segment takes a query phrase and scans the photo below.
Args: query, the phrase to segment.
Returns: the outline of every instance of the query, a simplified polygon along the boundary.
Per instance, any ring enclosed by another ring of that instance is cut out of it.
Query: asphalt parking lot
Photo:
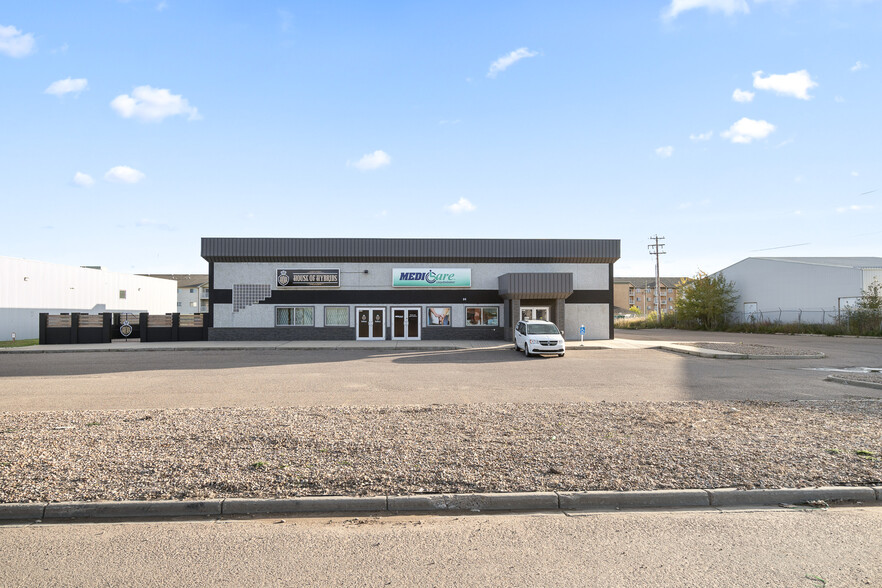
[[[456,404],[474,403],[727,400],[786,401],[859,398],[882,398],[882,390],[852,387],[824,381],[828,368],[882,365],[882,340],[717,333],[682,333],[674,331],[618,332],[617,338],[693,341],[737,341],[810,349],[826,353],[823,359],[775,360],[731,360],[707,359],[651,349],[595,350],[572,350],[563,358],[526,358],[511,348],[444,351],[342,350],[198,350],[182,352],[114,353],[9,354],[0,356],[0,411],[87,410],[204,407],[249,407],[347,405]]]

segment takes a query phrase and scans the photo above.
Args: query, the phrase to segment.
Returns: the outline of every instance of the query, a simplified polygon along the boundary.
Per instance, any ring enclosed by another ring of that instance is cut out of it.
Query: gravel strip
[[[770,346],[766,345],[739,343],[707,342],[696,342],[683,344],[703,349],[751,355],[780,356],[817,356],[818,352],[799,348]]]
[[[738,487],[759,488],[882,484],[882,402],[866,401],[778,403],[752,402],[607,403],[401,406],[250,409],[205,409],[0,413],[0,502],[183,499],[234,497],[278,498],[311,495],[362,495],[483,492],[613,490]]]

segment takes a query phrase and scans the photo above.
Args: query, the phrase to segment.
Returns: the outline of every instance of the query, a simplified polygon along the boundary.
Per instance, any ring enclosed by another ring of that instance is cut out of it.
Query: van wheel
[[[524,352],[526,357],[531,357],[532,355],[529,351],[526,343],[525,342]]]
[[[560,357],[564,357],[565,353],[563,353],[563,352],[558,355]]]

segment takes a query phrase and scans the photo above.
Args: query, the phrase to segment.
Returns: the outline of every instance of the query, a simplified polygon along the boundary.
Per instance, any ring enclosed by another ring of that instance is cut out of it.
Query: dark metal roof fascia
[[[472,262],[499,263],[512,262],[535,263],[613,263],[620,258],[620,239],[539,239],[527,240],[505,239],[387,239],[365,238],[216,238],[204,237],[201,243],[201,256],[209,262],[329,262],[466,263]]]
[[[500,296],[507,299],[554,298],[566,298],[573,293],[573,274],[564,272],[550,273],[535,272],[537,273],[510,273],[504,274],[498,278]]]

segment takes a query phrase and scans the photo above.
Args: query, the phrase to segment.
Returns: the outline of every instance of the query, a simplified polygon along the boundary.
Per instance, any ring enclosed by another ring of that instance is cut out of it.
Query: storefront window
[[[284,308],[280,307],[276,309],[276,326],[314,326],[314,307],[296,307]]]
[[[495,327],[499,325],[498,314],[499,310],[498,307],[466,307],[466,326],[493,326]]]
[[[325,326],[349,326],[349,307],[325,307]]]

